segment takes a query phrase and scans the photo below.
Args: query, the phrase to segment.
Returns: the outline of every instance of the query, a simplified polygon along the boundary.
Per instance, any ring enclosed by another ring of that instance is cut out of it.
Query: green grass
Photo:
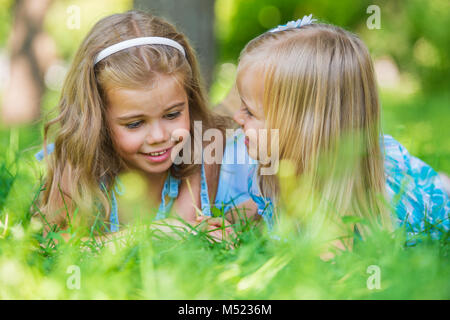
[[[150,231],[136,233],[126,239],[128,244],[115,250],[91,242],[83,244],[76,233],[69,243],[53,247],[49,244],[53,238],[58,238],[58,231],[42,238],[39,225],[31,224],[29,212],[39,186],[39,180],[42,170],[33,157],[40,143],[40,125],[11,130],[1,129],[0,136],[0,188],[0,299],[450,299],[450,276],[448,246],[447,241],[430,241],[425,238],[417,246],[405,247],[401,228],[392,234],[385,232],[376,233],[363,242],[359,242],[352,251],[347,251],[326,262],[320,259],[320,243],[290,234],[290,241],[278,241],[251,225],[242,225],[239,239],[232,242],[235,248],[231,250],[221,243],[210,243],[207,233],[183,234],[179,240],[160,236]],[[394,95],[384,95],[384,131],[392,135],[408,147],[411,153],[425,160],[438,170],[450,172],[450,144],[447,123],[450,116],[447,96],[400,98]],[[371,277],[370,266],[378,266],[380,273],[380,288],[371,290],[366,286]],[[80,289],[71,288],[78,267],[80,272]]]

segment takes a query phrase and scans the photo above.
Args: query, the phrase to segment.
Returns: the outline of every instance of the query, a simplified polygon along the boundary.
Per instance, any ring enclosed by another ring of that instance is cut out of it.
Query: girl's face
[[[107,121],[112,133],[112,139],[119,156],[131,167],[152,174],[163,173],[171,167],[173,158],[171,154],[176,144],[182,143],[177,141],[180,134],[180,129],[187,134],[190,128],[189,109],[187,93],[175,76],[161,74],[155,79],[153,88],[142,88],[130,89],[113,87],[107,89]],[[181,141],[187,141],[184,137]]]
[[[258,140],[258,134],[261,134],[260,130],[266,128],[263,107],[263,89],[264,91],[263,80],[259,71],[248,67],[240,71],[237,78],[237,87],[241,102],[241,107],[234,115],[233,119],[242,127],[245,133],[246,137],[245,141],[249,155],[256,160],[261,160],[259,154],[267,154],[267,144],[261,139]]]

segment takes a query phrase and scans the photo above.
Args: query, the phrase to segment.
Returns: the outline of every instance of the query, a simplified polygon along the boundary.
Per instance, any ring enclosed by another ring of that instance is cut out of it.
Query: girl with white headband
[[[158,17],[135,11],[109,16],[98,22],[85,38],[77,52],[62,89],[58,116],[45,126],[44,141],[53,140],[37,157],[47,159],[47,173],[40,203],[40,211],[47,222],[56,224],[65,229],[69,222],[90,227],[97,218],[96,213],[100,212],[105,230],[118,231],[121,224],[128,221],[117,201],[117,177],[121,173],[133,170],[143,177],[148,188],[148,196],[158,207],[155,218],[177,223],[167,218],[172,210],[186,221],[194,223],[199,210],[201,215],[210,216],[212,206],[216,204],[223,209],[229,209],[231,204],[251,209],[257,206],[250,200],[246,187],[246,181],[251,164],[236,165],[195,163],[193,158],[179,164],[174,164],[177,154],[194,134],[194,121],[201,121],[203,131],[217,127],[223,134],[226,123],[225,119],[209,112],[194,52],[184,36],[171,25]],[[224,147],[226,153],[236,147],[246,151],[241,139],[234,139]],[[54,135],[49,139],[49,129],[56,126]]]

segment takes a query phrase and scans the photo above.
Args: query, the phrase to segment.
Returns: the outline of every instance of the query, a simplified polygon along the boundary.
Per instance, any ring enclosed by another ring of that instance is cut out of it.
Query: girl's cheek
[[[190,121],[189,114],[188,112],[184,112],[183,114],[174,121],[175,120],[171,120],[170,125],[170,130],[171,132],[178,131],[181,129],[184,131],[188,131],[189,133],[190,127]]]
[[[233,116],[233,120],[242,127],[245,127],[245,121],[242,110],[238,110]]]
[[[144,138],[139,132],[126,132],[129,131],[125,129],[121,129],[114,133],[114,143],[120,154],[132,154],[138,152],[143,142]]]

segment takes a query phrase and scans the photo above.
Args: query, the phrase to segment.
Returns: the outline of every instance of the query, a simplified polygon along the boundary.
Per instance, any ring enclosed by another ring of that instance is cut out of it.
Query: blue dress
[[[447,233],[449,229],[450,201],[448,196],[437,173],[428,165],[419,159],[413,156],[398,142],[390,136],[384,135],[384,142],[385,173],[386,177],[386,188],[392,208],[395,213],[396,222],[398,226],[406,226],[407,239],[422,232],[429,233],[433,239],[438,239],[443,234]]]
[[[208,192],[208,188],[205,174],[204,165],[201,166],[201,189],[200,193],[202,214],[206,216],[212,216],[211,208],[215,207],[220,211],[224,213],[236,206],[250,199],[247,184],[251,172],[253,172],[257,162],[248,157],[244,141],[245,136],[241,130],[237,130],[233,136],[227,139],[220,169],[218,185],[214,205],[210,204]],[[155,220],[167,218],[174,202],[178,195],[180,180],[172,176],[169,172],[164,184],[161,196],[161,202]],[[108,232],[117,232],[119,229],[119,223],[117,199],[117,195],[121,195],[124,191],[119,182],[117,182],[110,194],[111,209]],[[42,150],[34,156],[40,161],[44,158],[44,151]],[[47,147],[48,155],[54,151],[54,145],[50,143]],[[107,191],[103,185],[101,186]]]
[[[383,141],[384,159],[387,195],[392,209],[392,216],[398,227],[405,226],[408,240],[419,233],[426,232],[436,240],[449,231],[450,200],[444,189],[437,173],[428,165],[419,159],[410,155],[402,145],[390,136],[385,135]],[[261,196],[257,184],[257,176],[255,171],[248,182],[250,195],[258,206],[258,211],[267,223],[269,228],[272,229],[273,223],[273,206],[271,200]]]

